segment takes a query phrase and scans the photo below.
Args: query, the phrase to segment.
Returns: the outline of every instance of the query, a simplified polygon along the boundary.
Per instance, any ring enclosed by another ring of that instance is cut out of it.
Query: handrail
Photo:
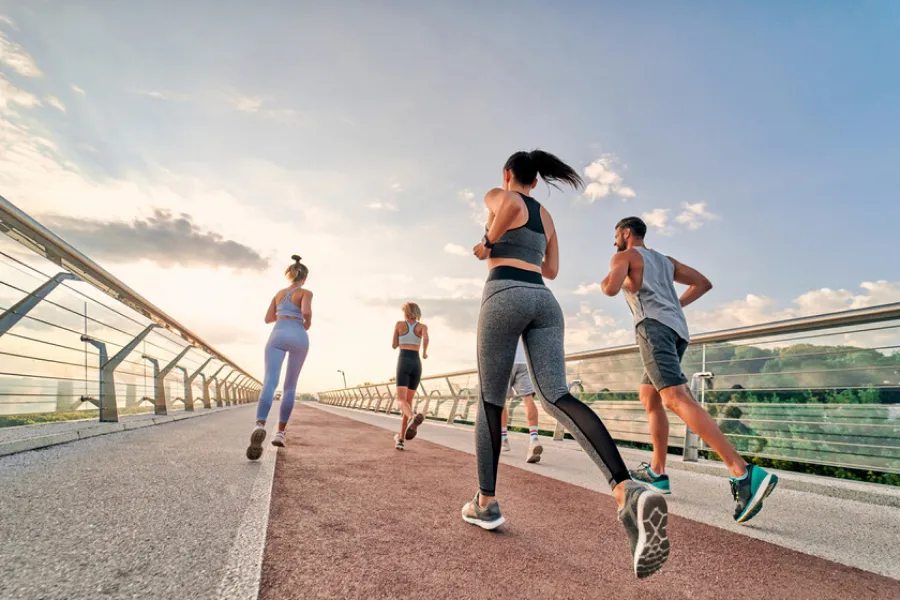
[[[0,196],[0,231],[31,250],[70,272],[122,303],[201,350],[219,359],[261,385],[259,381],[242,369],[235,363],[180,323],[137,293],[131,288],[21,210],[2,196]]]
[[[776,321],[743,327],[698,334],[691,339],[691,345],[715,343],[739,339],[743,340],[816,330],[895,320],[900,320],[900,302],[870,307]],[[629,344],[570,354],[564,359],[569,362],[608,357],[638,352],[637,344]],[[468,369],[453,372],[430,375],[422,379],[426,380],[471,375],[477,375],[477,369]],[[335,392],[346,388],[339,388],[328,392]]]

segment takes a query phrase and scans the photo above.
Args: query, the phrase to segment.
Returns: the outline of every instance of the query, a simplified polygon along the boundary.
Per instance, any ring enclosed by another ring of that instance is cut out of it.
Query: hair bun
[[[300,256],[295,254],[291,256],[292,260],[299,263],[302,260]]]

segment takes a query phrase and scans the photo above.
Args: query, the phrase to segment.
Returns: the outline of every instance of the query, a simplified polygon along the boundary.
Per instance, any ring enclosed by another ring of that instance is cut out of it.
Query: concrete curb
[[[45,435],[38,435],[4,442],[0,442],[0,456],[5,456],[67,443],[79,440],[120,432],[180,421],[215,414],[225,410],[245,405],[238,406],[155,417],[138,421],[126,421],[115,423],[106,423],[94,422],[90,425],[80,429]],[[37,434],[41,425],[36,425]]]

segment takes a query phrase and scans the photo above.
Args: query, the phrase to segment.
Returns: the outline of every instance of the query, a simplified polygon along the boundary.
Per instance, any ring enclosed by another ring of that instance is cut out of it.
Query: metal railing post
[[[392,390],[392,386],[389,385],[387,386],[389,401],[385,410],[385,414],[391,414],[396,398],[394,393]]]
[[[699,458],[700,437],[685,424],[685,431],[682,461],[687,462],[697,462]],[[701,372],[692,374],[690,387],[693,396],[697,399],[698,391],[705,389],[707,380],[711,379],[715,376],[710,372]]]
[[[189,345],[182,350],[174,359],[161,369],[159,367],[158,359],[144,355],[142,357],[153,365],[154,369],[155,397],[155,414],[162,415],[167,415],[167,396],[165,388],[165,380],[168,375],[177,364],[193,347]],[[188,409],[186,405],[185,410],[193,410],[193,406]]]
[[[127,344],[120,349],[118,353],[106,361],[107,352],[105,343],[97,341],[89,336],[82,335],[80,339],[98,348],[100,356],[99,407],[99,422],[118,422],[118,414],[114,374],[115,370],[121,363],[157,325],[152,323]]]
[[[61,272],[48,280],[33,291],[27,294],[26,297],[20,300],[0,315],[0,336],[4,335],[10,329],[15,325],[57,287],[64,281],[71,280],[78,280],[78,277],[70,273],[65,272]]]
[[[377,385],[373,387],[377,396],[377,402],[375,407],[374,410],[375,413],[379,412],[381,405],[383,401],[383,397]]]
[[[217,407],[221,407],[224,405],[220,395],[220,383],[218,377],[220,372],[225,369],[228,365],[223,364],[216,371],[213,375],[208,378],[208,383],[212,383],[215,384],[215,391],[216,397],[215,399]]]
[[[193,395],[192,388],[194,380],[199,376],[202,376],[203,398],[203,404],[204,408],[211,408],[208,390],[208,386],[205,375],[202,374],[202,370],[214,359],[210,357],[192,374],[188,376],[186,368],[180,367],[178,368],[184,372],[185,398],[186,402],[190,401],[193,408]]]
[[[424,408],[421,412],[426,418],[427,416],[431,400],[431,397],[424,385],[424,382],[420,381],[420,385],[419,388],[421,392],[425,399],[425,403]]]
[[[448,376],[446,380],[451,393],[453,396],[453,402],[447,421],[448,424],[452,424],[454,420],[459,406],[460,398],[459,393],[455,390],[453,385]]]

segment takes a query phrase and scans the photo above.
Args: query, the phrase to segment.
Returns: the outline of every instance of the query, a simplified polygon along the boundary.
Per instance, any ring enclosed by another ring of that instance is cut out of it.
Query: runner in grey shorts
[[[509,387],[514,394],[522,398],[526,413],[526,420],[529,427],[529,446],[525,462],[536,463],[540,461],[543,448],[540,442],[538,432],[538,413],[535,401],[535,389],[528,370],[524,346],[520,338],[518,344]],[[507,429],[508,419],[508,409],[505,405],[501,417],[502,452],[511,452]]]
[[[670,409],[718,455],[728,467],[732,475],[731,486],[736,506],[733,519],[741,524],[747,522],[762,509],[764,500],[774,489],[778,481],[777,476],[753,465],[748,465],[718,427],[717,423],[693,397],[680,364],[690,339],[683,307],[697,300],[712,288],[710,281],[697,271],[644,245],[646,226],[638,217],[630,217],[618,222],[615,232],[616,253],[610,262],[610,272],[601,284],[604,293],[614,297],[621,289],[633,315],[637,341],[645,371],[641,382],[639,394],[648,416],[653,448],[652,462],[630,472],[633,479],[656,491],[666,494],[671,493],[668,477],[665,473],[669,426],[665,408]],[[679,298],[673,283],[689,286]]]

